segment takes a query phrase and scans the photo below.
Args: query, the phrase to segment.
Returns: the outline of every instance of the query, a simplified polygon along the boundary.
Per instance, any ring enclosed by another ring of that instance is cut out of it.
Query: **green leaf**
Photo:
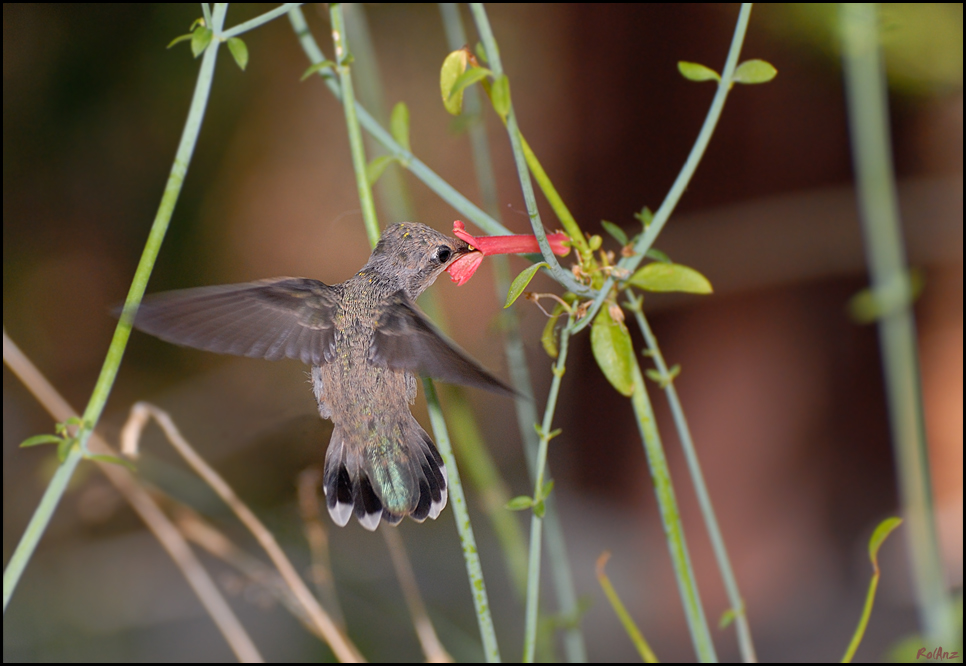
[[[548,267],[547,262],[539,262],[528,267],[521,272],[513,281],[509,289],[504,307],[507,308],[514,303],[528,285],[537,271],[543,267]]]
[[[24,448],[44,444],[59,444],[62,440],[62,438],[58,436],[49,434],[44,434],[31,437],[23,441],[19,446]]]
[[[336,66],[336,62],[329,60],[324,60],[320,62],[309,66],[301,76],[300,81],[304,81],[315,73],[325,70],[331,70],[324,72],[324,75],[331,75],[333,70]]]
[[[719,620],[718,627],[720,631],[728,627],[735,619],[736,615],[733,609],[728,609],[723,612]]]
[[[454,83],[449,94],[451,99],[454,95],[460,94],[468,87],[492,75],[491,71],[485,68],[477,67],[472,67],[459,76]]]
[[[596,234],[591,236],[588,240],[588,247],[592,252],[598,250],[602,245],[603,240],[601,236]]]
[[[562,305],[558,303],[555,307],[543,330],[541,337],[541,343],[546,353],[552,358],[557,358],[559,352],[556,339],[556,326],[557,320],[564,310]]]
[[[440,85],[442,100],[445,108],[451,115],[459,115],[462,110],[462,92],[452,96],[453,87],[459,77],[466,71],[468,63],[468,55],[463,48],[450,53],[444,60],[440,74]]]
[[[247,47],[243,40],[237,37],[232,37],[227,40],[228,48],[236,63],[243,72],[246,69],[249,57],[249,55]]]
[[[533,507],[533,497],[523,495],[522,496],[518,496],[510,500],[504,507],[512,511],[518,511],[527,509]]]
[[[72,437],[65,437],[59,443],[57,449],[57,455],[60,462],[63,463],[66,459],[71,449],[76,442],[76,438]]]
[[[653,212],[645,205],[640,212],[634,214],[634,217],[640,221],[645,229],[650,225],[653,219]]]
[[[375,158],[366,166],[366,177],[370,185],[374,184],[381,177],[388,165],[397,159],[393,156],[383,155]]]
[[[614,238],[618,241],[622,247],[628,245],[628,238],[622,228],[615,224],[606,220],[602,220],[601,224],[605,230]]]
[[[475,49],[475,53],[478,59],[482,62],[487,63],[489,62],[483,45],[481,42],[477,42]]]
[[[398,102],[393,108],[390,121],[390,132],[395,141],[408,152],[411,152],[410,135],[410,115],[407,105],[403,102]]]
[[[186,33],[188,34],[181,35],[175,38],[168,44],[166,48],[169,49],[175,45],[183,41],[191,40],[193,36],[192,33]]]
[[[720,75],[712,69],[698,63],[683,61],[679,61],[678,66],[679,72],[687,79],[697,82],[712,80],[720,81]]]
[[[137,470],[135,465],[131,461],[115,456],[104,454],[90,454],[86,456],[87,460],[119,465],[127,469],[132,472],[136,472]]]
[[[667,263],[672,263],[670,259],[667,254],[655,248],[651,248],[645,253],[645,257],[649,258],[653,260],[662,262]]]
[[[756,84],[768,82],[775,78],[777,71],[775,67],[766,61],[758,59],[753,59],[741,63],[736,69],[733,78],[734,82],[745,84]]]
[[[591,335],[592,350],[595,358],[604,375],[617,391],[628,397],[632,395],[634,391],[632,369],[634,362],[633,349],[630,336],[623,322],[616,321],[611,317],[609,308],[605,306],[601,308],[592,326]]]
[[[192,34],[191,43],[191,47],[194,57],[198,57],[207,47],[211,41],[213,34],[212,30],[206,27],[197,27]]]
[[[506,75],[502,75],[494,81],[491,88],[491,99],[494,109],[502,118],[506,118],[509,112],[511,105],[509,80]]]
[[[916,269],[912,269],[907,273],[898,275],[878,289],[874,290],[870,288],[863,289],[852,297],[849,302],[849,309],[851,317],[858,323],[870,323],[910,306],[921,294],[924,284],[922,273]]]
[[[681,368],[679,364],[675,364],[668,372],[666,376],[656,369],[649,369],[645,371],[646,376],[656,382],[663,390],[669,384],[680,374]]]
[[[712,293],[712,287],[709,281],[697,271],[684,265],[660,262],[655,262],[645,265],[631,276],[627,283],[646,291],[657,292],[681,292],[703,294]]]
[[[552,479],[545,483],[541,491],[541,499],[544,499],[548,497],[552,491],[554,486],[554,480]]]
[[[884,520],[877,526],[872,535],[869,542],[869,552],[870,560],[876,570],[878,570],[877,555],[880,548],[885,539],[902,523],[902,519],[897,517],[892,517]]]
[[[545,503],[543,499],[541,499],[534,503],[533,507],[534,515],[538,518],[542,519],[545,514]]]

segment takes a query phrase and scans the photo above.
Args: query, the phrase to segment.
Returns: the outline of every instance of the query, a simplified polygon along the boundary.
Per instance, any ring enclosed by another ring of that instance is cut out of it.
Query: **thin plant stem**
[[[354,78],[357,103],[366,108],[382,126],[388,126],[390,117],[384,98],[382,78],[368,22],[366,6],[362,3],[349,3],[344,5],[347,34],[352,47]],[[377,185],[373,183],[374,195],[384,214],[396,221],[415,220],[412,199],[398,164],[391,164],[380,177]],[[388,154],[386,150],[368,133],[364,135],[367,154],[372,158]]]
[[[355,663],[364,661],[362,655],[350,640],[337,626],[311,593],[281,548],[273,535],[216,471],[208,465],[183,436],[168,413],[153,405],[142,401],[134,405],[121,433],[122,451],[129,457],[137,457],[140,437],[148,421],[153,418],[163,431],[169,442],[188,464],[225,503],[252,534],[265,551],[318,631],[340,661]]]
[[[300,6],[305,3],[284,3],[279,6],[254,18],[232,27],[221,33],[221,38],[224,40],[237,36],[267,23],[287,13],[296,7]]]
[[[556,281],[572,292],[581,295],[593,295],[593,291],[576,281],[571,273],[562,268],[550,248],[537,206],[529,169],[522,145],[522,138],[511,101],[506,119],[506,124],[519,179],[532,229],[540,247],[542,256],[547,263],[549,271]],[[471,3],[470,7],[486,52],[491,70],[497,79],[504,76],[499,50],[484,7],[482,3]]]
[[[483,507],[500,542],[511,578],[517,585],[521,598],[525,595],[526,581],[526,546],[522,531],[515,515],[504,508],[512,496],[483,440],[477,421],[461,387],[446,387],[445,394],[454,399],[445,401],[447,422],[453,434],[453,440],[470,482],[477,490]],[[347,32],[351,40],[358,102],[366,105],[374,116],[384,122],[387,117],[378,68],[363,4],[354,3],[345,6]],[[385,211],[395,219],[413,219],[410,210],[410,197],[405,183],[396,169],[389,169],[381,178],[376,189]],[[444,314],[438,304],[435,292],[429,291],[422,296],[422,305],[445,333],[447,328]],[[381,148],[369,135],[368,147],[382,153]]]
[[[449,498],[460,537],[471,590],[482,640],[485,657],[488,663],[496,663],[501,661],[480,560],[457,465],[435,387],[431,379],[423,377],[423,384],[427,405],[436,443],[447,469]]]
[[[448,663],[454,661],[441,643],[430,619],[418,587],[414,572],[403,541],[398,530],[394,527],[384,524],[380,530],[384,538],[412,620],[427,663]]]
[[[533,663],[536,641],[540,579],[541,536],[545,504],[544,491],[546,466],[549,442],[553,435],[551,429],[561,382],[564,375],[572,320],[568,319],[567,324],[561,329],[559,351],[558,357],[553,367],[553,376],[542,421],[536,471],[536,478],[533,498],[535,503],[531,516],[531,530],[525,622],[523,659],[525,663]]]
[[[209,97],[220,39],[212,39],[204,53],[186,122],[166,186],[156,215],[125,301],[124,313],[117,325],[101,371],[81,420],[81,425],[77,433],[77,442],[53,476],[4,572],[3,591],[3,604],[4,612],[24,570],[48,524],[76,467],[88,451],[87,442],[101,415],[114,383],[131,331],[133,314],[144,293],[180,193],[195,147]],[[220,36],[227,9],[227,4],[217,3],[209,25],[216,37]]]
[[[750,631],[745,605],[740,593],[700,465],[688,424],[671,375],[652,331],[642,311],[642,299],[628,289],[629,308],[633,313],[645,340],[649,353],[662,379],[662,383],[688,467],[719,570],[722,577],[733,613],[739,648],[745,663],[758,662]]]
[[[279,602],[310,632],[321,640],[325,640],[304,609],[278,572],[235,544],[223,533],[208,523],[192,509],[182,505],[176,508],[173,513],[178,528],[185,537],[214,557],[229,565],[253,584],[257,585]]]
[[[636,356],[631,354],[634,391],[631,397],[632,404],[651,473],[662,521],[679,590],[692,639],[699,662],[717,662],[715,650],[704,612],[688,550],[670,475],[652,408]]]
[[[922,402],[915,324],[911,307],[911,291],[899,217],[890,139],[886,80],[879,44],[879,20],[875,4],[841,4],[840,18],[843,43],[844,71],[853,161],[872,292],[881,307],[878,326],[891,432],[897,461],[900,495],[908,523],[907,540],[922,630],[930,641],[946,644],[954,640],[956,629],[951,603],[946,590],[934,516]]]
[[[126,468],[120,465],[95,461],[100,469],[138,515],[170,556],[238,659],[245,663],[262,663],[263,659],[254,643],[208,573],[177,528],[165,514],[151,495]],[[77,413],[9,337],[4,329],[3,336],[3,361],[49,414],[58,422],[64,422]],[[98,454],[115,455],[113,450],[95,431],[89,440],[90,450]]]
[[[564,647],[568,660],[572,663],[586,662],[586,647],[578,619],[577,598],[555,495],[545,499],[544,530],[548,555],[560,611],[567,624],[564,634]],[[539,439],[533,426],[538,419],[534,402],[524,396],[534,395],[516,309],[508,309],[503,312],[502,328],[505,352],[512,385],[516,391],[515,402],[518,426],[532,483],[536,482]],[[482,121],[482,109],[478,88],[472,85],[464,91],[464,113],[478,120],[468,126],[471,150],[484,209],[498,220],[500,215],[496,184],[485,125]],[[454,3],[439,3],[450,50],[456,50],[468,43],[458,5]],[[502,300],[509,289],[512,280],[508,258],[501,255],[491,257],[497,296]],[[523,587],[526,586],[526,564],[524,563]]]
[[[297,478],[297,493],[300,515],[306,540],[311,556],[310,578],[314,584],[316,595],[328,610],[337,626],[344,631],[346,627],[344,616],[342,612],[332,573],[328,531],[321,517],[319,492],[322,480],[322,469],[314,465],[301,472]]]
[[[350,60],[342,7],[342,3],[331,3],[330,8],[330,18],[332,25],[332,33],[338,72],[341,86],[342,98],[353,165],[365,229],[371,246],[375,247],[381,235],[377,219],[371,187],[366,174],[367,163],[360,125],[357,116],[355,98],[349,64]]]
[[[605,571],[606,564],[611,555],[609,551],[604,551],[597,561],[597,575],[599,583],[625,630],[644,662],[649,663],[658,663],[658,659],[627,610]]]
[[[639,264],[670,217],[692,178],[705,152],[719,120],[728,94],[733,84],[733,78],[749,21],[752,3],[742,3],[731,44],[716,92],[701,129],[685,163],[647,229],[643,232],[634,247],[632,256],[620,260],[617,266],[632,273]],[[596,313],[610,292],[615,282],[613,273],[600,290],[586,315],[577,325],[576,333],[592,322]]]
[[[433,171],[414,155],[396,142],[388,131],[383,128],[374,117],[357,102],[355,107],[358,120],[362,128],[367,132],[408,170],[467,220],[472,222],[490,235],[511,234],[509,230],[477,206]],[[303,13],[300,7],[296,7],[289,11],[289,17],[299,41],[311,64],[323,62],[325,58],[309,29]],[[337,98],[341,99],[341,88],[337,80],[320,72],[326,86]]]

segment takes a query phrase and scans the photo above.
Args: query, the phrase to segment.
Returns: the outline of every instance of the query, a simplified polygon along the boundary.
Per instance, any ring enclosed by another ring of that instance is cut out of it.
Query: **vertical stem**
[[[664,388],[696,493],[715,556],[735,618],[735,625],[739,647],[744,661],[748,663],[757,662],[744,602],[741,596],[707,488],[684,412],[671,376],[656,339],[643,314],[641,306],[642,299],[637,297],[628,289],[629,307],[633,312],[658,371],[666,383]]]
[[[934,519],[921,396],[915,325],[911,309],[905,254],[899,220],[890,142],[886,82],[878,41],[878,19],[876,5],[845,3],[840,10],[846,88],[853,159],[856,176],[861,220],[873,293],[880,304],[899,303],[881,312],[878,326],[892,437],[897,459],[901,498],[908,523],[908,545],[923,631],[933,642],[953,641],[956,628],[942,575],[942,565]]]
[[[700,162],[714,132],[733,82],[733,77],[749,21],[752,3],[742,3],[732,41],[720,79],[717,91],[698,136],[686,161],[661,205],[655,213],[651,223],[641,236],[635,245],[632,256],[623,259],[618,263],[621,268],[633,272],[643,259],[672,213],[684,193]],[[576,333],[589,324],[613,287],[615,279],[612,275],[605,283],[585,317],[577,324]]]
[[[125,302],[124,313],[116,328],[100,374],[82,418],[82,424],[77,434],[78,442],[54,475],[12,556],[4,572],[3,589],[3,604],[4,612],[24,570],[49,522],[76,467],[87,451],[87,442],[102,413],[114,383],[131,331],[133,315],[142,298],[178,199],[197,140],[210,92],[221,32],[227,10],[227,4],[217,3],[209,25],[215,34],[203,56],[195,89],[185,125],[164,192]]]
[[[375,246],[381,234],[378,224],[373,196],[366,174],[367,162],[358,118],[350,68],[351,59],[349,54],[342,7],[341,3],[331,3],[330,8],[330,16],[336,61],[341,85],[342,98],[353,165],[365,228],[371,245]]]
[[[561,521],[555,496],[545,499],[546,510],[543,520],[543,528],[560,614],[569,621],[564,633],[564,647],[568,661],[581,664],[587,660],[583,634],[577,621],[579,612],[571,567],[566,548]],[[533,387],[515,308],[504,311],[503,328],[504,346],[511,383],[518,394],[515,398],[515,403],[518,426],[532,483],[536,483],[539,439],[533,427],[538,418],[534,402],[524,396],[533,396]],[[478,87],[472,86],[464,90],[464,112],[477,120],[469,125],[469,135],[476,174],[484,210],[498,220],[500,215],[496,184],[485,124],[482,120],[482,109]],[[450,49],[455,50],[468,43],[458,5],[454,3],[439,3]],[[491,258],[497,295],[500,300],[504,299],[512,281],[508,257],[497,255]]]
[[[437,446],[444,460],[448,475],[448,492],[461,541],[486,659],[490,663],[495,663],[501,660],[489,606],[487,593],[475,539],[470,520],[466,500],[445,422],[434,385],[430,378],[422,378],[430,418]]]
[[[670,554],[692,639],[698,658],[702,662],[715,662],[717,658],[701,602],[686,543],[671,479],[652,408],[636,357],[632,356],[634,391],[631,399],[635,415],[642,438],[653,481]]]
[[[556,281],[574,293],[585,294],[589,291],[587,287],[577,282],[571,273],[562,268],[553,253],[547,240],[536,201],[529,170],[522,144],[522,139],[513,106],[511,101],[506,119],[506,124],[520,184],[531,225],[540,247],[544,259],[547,263],[550,271]],[[471,3],[470,7],[475,19],[478,31],[483,42],[492,72],[498,79],[504,76],[498,47],[482,3]]]
[[[551,428],[562,378],[564,374],[572,319],[568,319],[567,324],[561,330],[560,349],[557,360],[553,368],[553,376],[543,419],[536,468],[536,478],[533,498],[535,503],[531,517],[531,531],[528,573],[528,584],[526,606],[523,663],[533,663],[536,640],[540,578],[541,532],[545,507],[544,480],[549,442],[551,438]]]
[[[467,220],[471,221],[490,235],[511,234],[509,230],[477,206],[410,152],[399,145],[385,129],[357,102],[355,107],[358,120],[363,128],[392,155],[398,157],[403,166]],[[289,11],[289,19],[303,49],[311,64],[316,64],[326,60],[309,29],[303,13],[300,7],[296,7]],[[323,77],[324,83],[337,98],[342,99],[341,87],[338,82],[330,77]]]

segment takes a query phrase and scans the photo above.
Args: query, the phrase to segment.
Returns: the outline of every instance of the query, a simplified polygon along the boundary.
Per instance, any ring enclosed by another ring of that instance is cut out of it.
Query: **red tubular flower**
[[[519,235],[475,237],[466,232],[464,224],[457,219],[452,227],[454,235],[469,244],[474,251],[464,255],[452,263],[447,270],[453,282],[460,286],[470,279],[482,261],[484,256],[498,254],[540,253],[540,248],[535,235]],[[563,256],[569,253],[570,247],[566,244],[570,238],[563,233],[547,234],[547,238],[554,254]]]

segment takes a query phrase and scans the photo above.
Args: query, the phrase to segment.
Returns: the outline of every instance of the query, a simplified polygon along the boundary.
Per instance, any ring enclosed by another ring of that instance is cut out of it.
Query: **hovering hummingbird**
[[[333,421],[333,429],[325,459],[323,482],[328,510],[335,524],[345,526],[353,513],[367,530],[375,530],[382,519],[395,526],[407,515],[418,522],[439,516],[447,501],[446,467],[432,440],[410,413],[416,392],[416,374],[512,395],[513,391],[443,336],[414,303],[417,297],[460,257],[474,250],[465,240],[451,238],[419,223],[400,223],[386,229],[365,266],[347,281],[333,286],[308,278],[277,278],[248,283],[179,290],[147,296],[133,321],[136,328],[172,343],[205,350],[273,360],[289,357],[311,365],[311,381],[321,416]]]

